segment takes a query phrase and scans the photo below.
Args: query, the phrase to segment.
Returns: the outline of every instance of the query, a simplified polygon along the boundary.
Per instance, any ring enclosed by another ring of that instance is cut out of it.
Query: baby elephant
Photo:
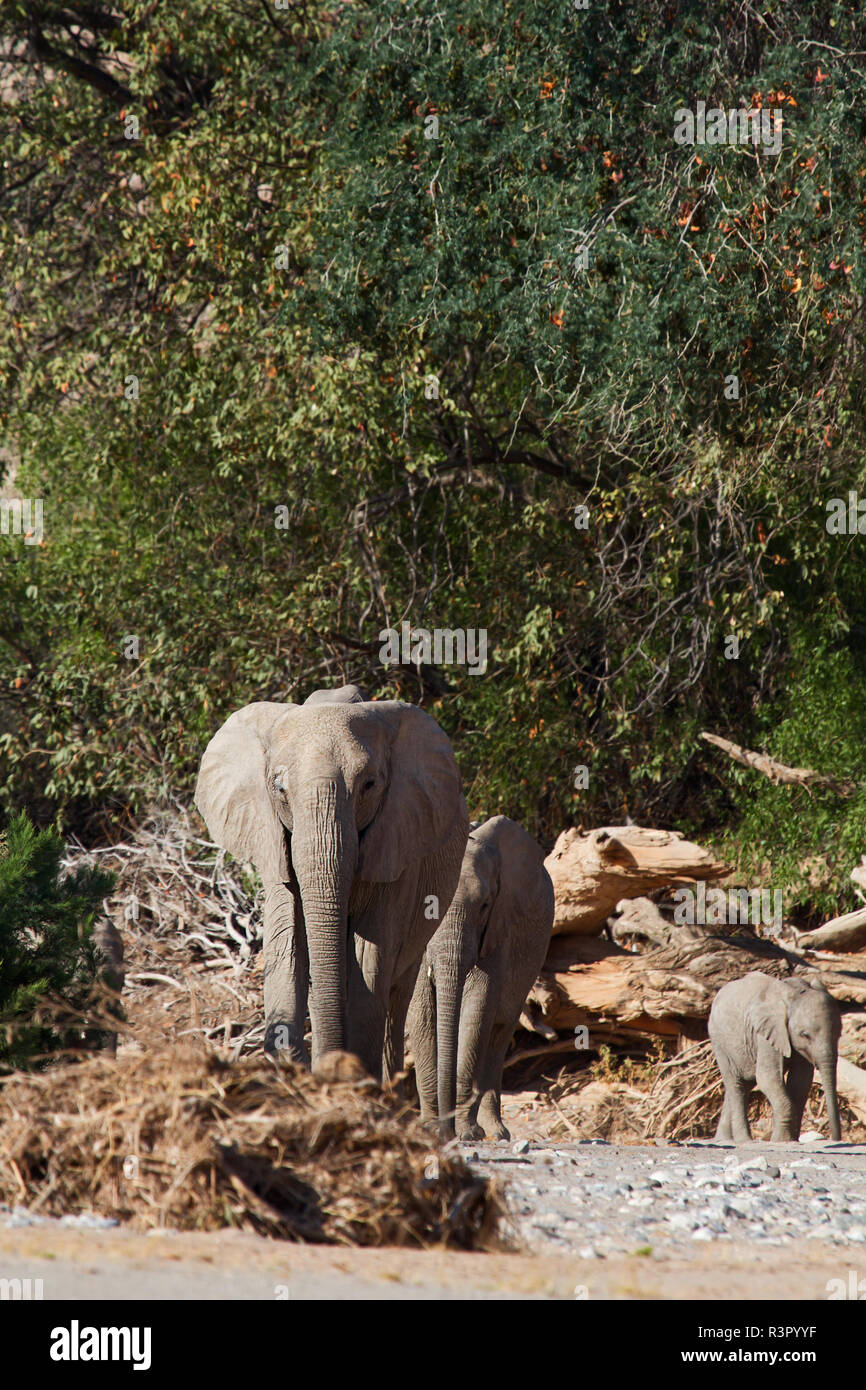
[[[841,1031],[841,1013],[838,1005],[816,978],[800,976],[780,980],[759,972],[752,972],[726,985],[717,993],[709,1017],[708,1031],[725,1086],[725,1099],[715,1138],[743,1143],[752,1139],[746,1111],[746,1096],[756,1086],[769,1100],[774,1114],[772,1141],[797,1140],[815,1066],[819,1071],[825,1095],[831,1139],[838,1141],[841,1136],[836,1087],[837,1046]]]
[[[521,826],[502,815],[471,828],[457,889],[447,913],[429,943],[423,959],[407,1021],[414,1056],[422,1122],[431,1123],[438,1115],[440,1139],[448,1140],[458,1134],[461,1139],[510,1138],[500,1114],[503,1063],[524,1002],[543,963],[551,935],[554,910],[554,889],[543,862],[543,851]]]

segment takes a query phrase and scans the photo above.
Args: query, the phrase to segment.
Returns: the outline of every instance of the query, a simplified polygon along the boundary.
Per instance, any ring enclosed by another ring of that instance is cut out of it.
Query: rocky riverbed
[[[831,1243],[835,1247],[866,1248],[866,1146],[824,1143],[724,1145],[703,1141],[682,1144],[620,1145],[585,1140],[550,1147],[523,1139],[509,1145],[481,1143],[459,1147],[476,1171],[505,1182],[509,1208],[520,1244],[535,1253],[568,1253],[590,1260],[618,1255],[682,1255],[713,1243],[744,1242],[763,1247],[782,1246],[807,1239]]]

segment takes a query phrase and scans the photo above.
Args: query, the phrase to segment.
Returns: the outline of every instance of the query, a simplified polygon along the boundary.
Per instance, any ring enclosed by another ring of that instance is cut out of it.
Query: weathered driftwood
[[[737,762],[760,772],[777,785],[786,784],[805,786],[826,786],[841,795],[850,795],[856,788],[856,783],[820,773],[813,769],[790,767],[780,763],[766,755],[748,750],[729,740],[707,732],[701,732],[700,737],[720,749]]]
[[[729,871],[726,865],[714,859],[710,852],[686,840],[677,832],[647,829],[634,826],[600,828],[584,834],[573,827],[561,833],[545,863],[554,885],[556,903],[553,933],[597,935],[622,899],[640,898],[659,890],[719,877]]]
[[[821,926],[809,932],[797,933],[796,940],[800,949],[821,950],[841,950],[854,951],[866,944],[866,907],[865,907],[832,919]]]
[[[608,921],[612,938],[619,944],[625,944],[636,939],[642,939],[656,946],[663,946],[669,943],[670,928],[668,923],[651,899],[644,896],[632,899],[623,899],[616,905],[614,917]]]
[[[852,1012],[844,1014],[843,1019],[842,1035],[839,1046],[840,1054],[859,1067],[866,1067],[866,1013],[858,1012]]]

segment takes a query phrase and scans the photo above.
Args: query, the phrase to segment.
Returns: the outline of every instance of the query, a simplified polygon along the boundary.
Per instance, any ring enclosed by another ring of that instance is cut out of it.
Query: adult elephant
[[[206,747],[194,798],[215,842],[259,870],[264,886],[264,974],[265,1050],[287,1052],[292,1060],[308,1063],[304,1034],[309,996],[314,1070],[324,1054],[337,1049],[354,1052],[374,1077],[401,1067],[405,1018],[424,948],[455,891],[468,831],[468,818],[457,765],[447,736],[432,717],[420,708],[397,701],[368,702],[351,686],[336,692],[316,692],[308,704],[256,702],[231,715]]]

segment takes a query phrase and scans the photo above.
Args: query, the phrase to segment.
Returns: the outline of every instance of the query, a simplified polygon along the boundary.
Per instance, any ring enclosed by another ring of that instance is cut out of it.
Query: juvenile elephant
[[[554,897],[552,882],[543,864],[544,852],[520,825],[501,815],[473,828],[467,840],[457,889],[447,913],[427,946],[407,1019],[423,1121],[439,1120],[440,1137],[446,1141],[456,1133],[463,1139],[510,1136],[501,1119],[501,1090],[504,1059],[522,1008],[545,957],[553,925]]]
[[[264,991],[266,1051],[286,1050],[293,1061],[308,1062],[304,1036],[309,994],[314,1066],[329,1051],[355,1052],[372,1076],[381,1077],[387,1032],[386,1072],[402,1066],[404,1024],[421,957],[438,919],[430,899],[445,913],[457,883],[469,823],[458,770],[448,737],[428,713],[399,701],[367,702],[346,686],[327,700],[321,691],[307,704],[256,702],[231,715],[209,743],[202,758],[194,799],[216,843],[258,868],[264,884]]]
[[[708,1031],[725,1086],[725,1100],[715,1138],[743,1143],[752,1139],[745,1106],[748,1093],[756,1086],[771,1103],[774,1121],[771,1139],[778,1141],[798,1140],[806,1101],[817,1066],[824,1090],[831,1138],[838,1141],[841,1136],[836,1087],[837,1048],[841,1030],[840,1007],[816,978],[800,976],[780,980],[759,972],[752,972],[725,985],[717,994],[709,1016]]]

